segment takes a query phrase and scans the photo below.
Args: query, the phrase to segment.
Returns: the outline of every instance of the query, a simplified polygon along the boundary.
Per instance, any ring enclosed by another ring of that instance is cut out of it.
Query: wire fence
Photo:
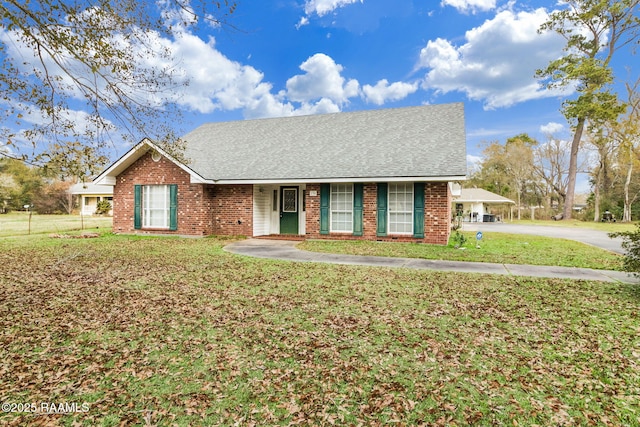
[[[54,215],[40,215],[35,213],[31,214],[27,212],[14,212],[0,215],[0,237],[22,236],[32,234],[59,233],[87,230],[91,231],[102,230],[110,230],[112,226],[112,218],[107,216]]]

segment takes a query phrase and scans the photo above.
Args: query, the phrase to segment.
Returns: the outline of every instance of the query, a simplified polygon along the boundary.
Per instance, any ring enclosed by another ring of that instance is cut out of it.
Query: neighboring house
[[[498,211],[502,211],[503,208],[515,205],[514,201],[483,189],[475,188],[462,188],[459,195],[453,197],[454,209],[457,215],[462,216],[463,221],[468,222],[491,222],[502,219]]]
[[[78,183],[71,186],[70,190],[72,195],[80,197],[80,211],[82,215],[92,215],[96,213],[97,206],[98,202],[105,200],[110,202],[113,207],[113,186],[107,185],[99,185],[92,183]],[[110,215],[113,212],[109,212]]]
[[[117,233],[159,233],[189,235],[303,236],[308,238],[398,240],[446,244],[450,233],[451,213],[450,182],[464,180],[466,173],[466,153],[463,103],[441,105],[205,124],[185,136],[185,162],[179,162],[146,138],[96,178],[94,183],[114,186],[113,231]]]

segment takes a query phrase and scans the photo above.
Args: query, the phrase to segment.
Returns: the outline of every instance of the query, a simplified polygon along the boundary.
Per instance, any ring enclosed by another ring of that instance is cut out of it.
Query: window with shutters
[[[169,228],[170,224],[170,185],[147,185],[143,187],[142,193],[143,198],[142,203],[142,207],[143,227],[148,228]]]
[[[353,184],[331,184],[330,211],[330,216],[331,232],[353,232],[353,208],[354,204],[353,195]]]
[[[413,183],[388,183],[388,232],[394,234],[413,234],[414,195],[414,187]]]

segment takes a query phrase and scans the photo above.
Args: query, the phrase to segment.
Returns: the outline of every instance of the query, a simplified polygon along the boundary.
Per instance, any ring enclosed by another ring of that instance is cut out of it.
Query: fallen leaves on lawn
[[[252,260],[223,253],[216,239],[170,239],[106,237],[100,239],[39,242],[36,247],[17,241],[0,242],[0,393],[3,402],[88,402],[89,411],[54,415],[0,413],[2,423],[17,425],[444,425],[619,425],[640,423],[636,407],[640,394],[640,324],[638,320],[639,289],[626,285],[467,275]]]

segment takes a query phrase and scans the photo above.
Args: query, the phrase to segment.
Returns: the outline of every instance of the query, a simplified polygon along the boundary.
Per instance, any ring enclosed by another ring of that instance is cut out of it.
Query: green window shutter
[[[172,183],[169,187],[170,204],[169,207],[169,230],[173,231],[177,230],[177,185]]]
[[[320,189],[320,234],[329,234],[329,216],[330,194],[330,184],[321,184]]]
[[[142,229],[142,185],[134,185],[134,229]]]
[[[387,236],[387,214],[388,192],[388,183],[378,183],[377,186],[377,236]]]
[[[353,187],[353,198],[354,202],[353,209],[353,236],[363,236],[363,184],[359,183],[355,183]]]
[[[413,225],[414,231],[413,237],[420,238],[424,238],[424,222],[425,218],[424,214],[425,200],[425,183],[414,183],[414,227]]]

